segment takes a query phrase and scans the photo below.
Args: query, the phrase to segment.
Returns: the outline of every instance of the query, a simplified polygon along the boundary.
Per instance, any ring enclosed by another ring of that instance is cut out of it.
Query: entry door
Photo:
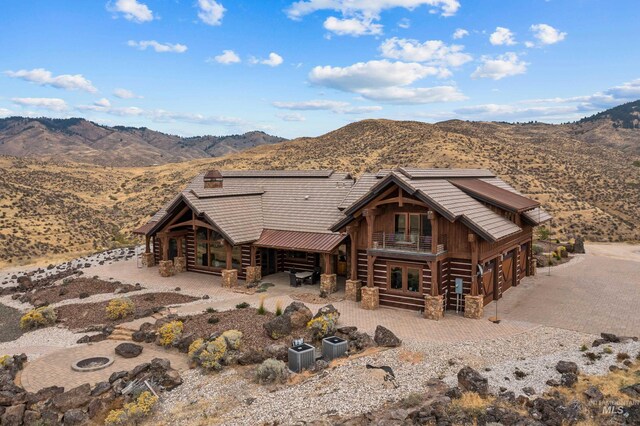
[[[495,280],[495,261],[492,261],[484,265],[484,269],[482,278],[482,282],[484,297],[484,306],[494,300],[495,290],[494,292],[495,286],[494,284]]]
[[[276,253],[276,249],[261,249],[261,265],[262,275],[264,276],[276,273],[277,267],[276,260],[277,262]]]
[[[513,282],[514,270],[515,266],[514,257],[514,253],[513,251],[505,255],[503,259],[502,266],[502,293],[508,289],[512,286]]]
[[[175,238],[171,238],[169,239],[168,250],[168,259],[171,260],[178,256],[178,248],[177,239]]]

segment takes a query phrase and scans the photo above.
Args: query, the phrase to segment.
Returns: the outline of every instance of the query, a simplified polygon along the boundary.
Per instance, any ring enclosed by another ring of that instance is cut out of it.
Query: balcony
[[[392,251],[416,253],[423,253],[432,254],[432,237],[415,234],[408,234],[410,235],[381,232],[373,232],[373,246],[369,249],[384,251]],[[439,238],[441,243],[437,245],[436,253],[441,253],[445,251],[446,235],[440,235]]]

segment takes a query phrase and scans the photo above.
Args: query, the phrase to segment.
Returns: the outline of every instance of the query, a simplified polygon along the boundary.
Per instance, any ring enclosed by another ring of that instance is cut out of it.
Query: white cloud
[[[142,96],[137,95],[133,92],[129,90],[121,88],[118,88],[114,90],[113,95],[118,98],[125,99],[142,98]]]
[[[150,40],[140,41],[129,40],[127,43],[128,46],[136,48],[140,50],[145,50],[150,47],[156,52],[161,53],[171,52],[172,53],[183,53],[187,51],[187,46],[182,44],[160,43],[154,40]]]
[[[106,98],[102,98],[94,102],[94,105],[100,107],[107,108],[111,107],[111,102]]]
[[[534,33],[534,37],[536,38],[541,45],[549,45],[557,43],[565,39],[567,33],[558,31],[557,29],[547,24],[535,24],[530,27],[530,30]],[[526,47],[533,47],[533,43],[528,42]]]
[[[279,65],[283,63],[283,58],[275,52],[271,52],[268,58],[266,59],[260,59],[253,57],[250,60],[251,63],[256,64],[260,64],[267,65],[273,67],[279,66]]]
[[[12,98],[12,102],[18,105],[25,107],[32,107],[37,108],[44,109],[57,112],[63,111],[67,109],[67,104],[63,99],[55,98]]]
[[[329,10],[338,11],[347,16],[352,16],[356,14],[361,14],[365,16],[377,17],[384,10],[396,8],[403,8],[411,10],[423,5],[430,6],[439,10],[443,16],[452,16],[458,11],[460,4],[458,0],[300,0],[292,4],[286,11],[289,18],[294,19],[299,19],[305,16],[321,10]]]
[[[382,33],[383,25],[373,23],[372,19],[360,18],[347,18],[341,19],[331,16],[326,19],[323,24],[324,28],[338,35],[349,35],[353,36],[370,35],[377,35]]]
[[[402,39],[394,37],[386,40],[379,46],[383,57],[415,62],[426,62],[433,65],[457,67],[472,60],[472,56],[463,52],[464,46],[458,45],[447,45],[443,42],[439,40],[429,40],[422,43],[416,40],[406,39]]]
[[[80,90],[94,93],[98,91],[92,84],[90,80],[86,79],[83,75],[79,74],[74,75],[66,74],[55,76],[48,70],[41,68],[36,69],[13,71],[6,71],[5,75],[14,78],[18,78],[43,86],[49,86],[69,90]]]
[[[223,53],[214,57],[213,60],[216,62],[227,65],[230,64],[242,62],[239,56],[232,50],[223,50]]]
[[[219,3],[214,0],[198,0],[198,7],[199,9],[198,16],[201,21],[208,25],[215,26],[221,25],[224,14],[226,10],[223,5]]]
[[[130,21],[140,23],[151,21],[154,19],[153,12],[148,7],[148,6],[135,0],[118,0],[114,3],[108,3],[107,7],[110,11],[123,14],[124,18]]]
[[[280,113],[275,115],[277,117],[284,121],[293,122],[301,122],[306,120],[306,119],[303,115],[299,113],[295,113],[285,114]]]
[[[510,52],[494,57],[484,56],[481,59],[482,64],[478,66],[471,76],[473,78],[490,78],[495,80],[499,80],[506,77],[526,73],[528,63],[527,63],[519,59],[516,53]]]
[[[464,37],[469,35],[469,32],[465,29],[460,28],[456,29],[452,36],[454,40],[455,39],[461,39]]]
[[[466,99],[454,86],[444,86],[420,88],[416,87],[406,87],[417,81],[430,76],[443,76],[443,69],[412,62],[391,62],[386,60],[357,63],[347,67],[316,66],[309,74],[309,81],[314,84],[327,87],[346,92],[356,93],[367,99],[403,104],[445,102]]]
[[[411,24],[411,21],[407,18],[403,18],[397,23],[398,27],[405,29],[406,29],[410,28]]]
[[[14,113],[10,110],[5,108],[0,108],[0,117],[6,117],[11,115]]]
[[[271,104],[277,108],[297,111],[304,110],[325,110],[340,114],[360,114],[374,112],[382,110],[382,106],[352,106],[349,102],[326,100],[308,100],[310,101],[290,102],[275,101]]]
[[[458,0],[298,0],[285,10],[290,19],[298,20],[317,11],[328,10],[341,13],[341,18],[331,17],[324,21],[324,26],[327,30],[332,31],[339,35],[350,35],[354,36],[365,35],[377,35],[382,33],[383,26],[375,22],[380,20],[381,11],[397,8],[412,10],[421,6],[429,6],[432,13],[439,13],[443,16],[452,16],[458,11],[460,4]]]
[[[513,45],[517,43],[514,38],[514,34],[508,28],[500,27],[496,27],[496,30],[490,36],[489,40],[492,45]]]

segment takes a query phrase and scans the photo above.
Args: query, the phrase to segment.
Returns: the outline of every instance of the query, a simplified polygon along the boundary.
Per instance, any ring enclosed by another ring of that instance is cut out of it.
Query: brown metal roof
[[[157,222],[158,221],[151,221],[139,227],[132,231],[133,235],[134,234],[146,235],[153,227]]]
[[[519,213],[539,207],[540,203],[536,201],[478,179],[449,179],[449,182],[471,196],[480,200],[507,210]]]
[[[342,241],[347,236],[344,234],[334,234],[277,230],[265,229],[259,239],[253,243],[254,246],[281,249],[295,250],[327,253],[333,251]]]

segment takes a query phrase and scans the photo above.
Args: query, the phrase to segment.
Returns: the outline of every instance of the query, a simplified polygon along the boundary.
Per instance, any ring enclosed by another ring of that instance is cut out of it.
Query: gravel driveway
[[[19,326],[19,321],[22,314],[16,309],[0,304],[0,342],[7,342],[12,341],[18,338],[23,334]]]

